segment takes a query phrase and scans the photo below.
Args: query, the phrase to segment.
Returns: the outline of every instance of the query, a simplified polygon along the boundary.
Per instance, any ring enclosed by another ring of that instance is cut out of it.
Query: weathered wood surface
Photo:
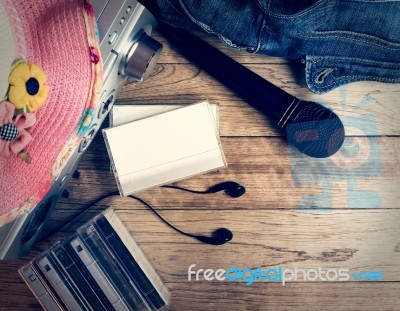
[[[131,199],[118,197],[108,198],[48,239],[38,244],[27,257],[16,261],[0,262],[0,310],[41,309],[17,273],[18,268],[57,240],[66,236],[86,220],[111,204],[118,209],[127,226],[172,293],[172,310],[399,310],[400,300],[400,142],[399,85],[364,82],[352,84],[324,95],[315,95],[308,91],[301,77],[301,65],[281,59],[236,52],[226,48],[215,39],[204,36],[208,41],[273,83],[301,99],[317,101],[330,106],[344,119],[347,135],[345,148],[335,156],[324,161],[312,159],[304,161],[299,154],[290,152],[284,138],[285,134],[233,93],[175,52],[163,38],[158,37],[165,45],[161,59],[150,79],[142,84],[128,83],[119,96],[118,103],[145,104],[188,104],[207,99],[219,104],[222,144],[228,163],[228,168],[181,181],[180,185],[197,189],[204,189],[213,184],[225,180],[234,180],[246,186],[246,195],[238,199],[229,198],[222,193],[211,195],[195,195],[162,188],[151,189],[138,195],[157,208],[164,217],[181,229],[190,232],[209,234],[217,227],[229,227],[235,234],[232,242],[221,247],[203,245],[191,239],[177,234],[163,224],[141,204]],[[345,268],[352,272],[367,271],[382,271],[383,281],[315,282],[296,281],[285,284],[258,281],[247,287],[244,282],[187,281],[187,270],[192,263],[198,268],[227,269],[235,266],[266,269],[276,267],[307,269]],[[51,218],[48,228],[55,228],[82,209],[85,204],[116,187],[102,138],[98,135],[80,165],[81,178],[69,182],[70,198],[61,200],[59,209]]]

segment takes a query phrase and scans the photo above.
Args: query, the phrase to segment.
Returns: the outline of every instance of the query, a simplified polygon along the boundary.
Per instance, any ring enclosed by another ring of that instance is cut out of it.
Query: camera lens
[[[128,76],[138,81],[142,81],[146,79],[151,73],[157,62],[160,53],[162,49],[162,45],[157,41],[148,35],[144,32],[132,45],[128,52],[121,70],[120,75]]]

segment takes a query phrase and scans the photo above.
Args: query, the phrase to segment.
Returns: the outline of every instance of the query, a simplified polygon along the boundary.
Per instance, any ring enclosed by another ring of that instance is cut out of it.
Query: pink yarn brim
[[[13,0],[12,4],[19,15],[19,19],[22,23],[26,45],[26,53],[27,61],[37,64],[46,74],[48,78],[46,83],[50,90],[45,105],[36,112],[37,122],[29,132],[33,138],[27,148],[32,162],[28,165],[16,156],[0,157],[0,214],[8,213],[34,195],[48,191],[49,187],[49,175],[56,159],[65,144],[76,131],[87,104],[93,82],[89,51],[87,32],[83,15],[83,0],[45,0],[37,1]]]

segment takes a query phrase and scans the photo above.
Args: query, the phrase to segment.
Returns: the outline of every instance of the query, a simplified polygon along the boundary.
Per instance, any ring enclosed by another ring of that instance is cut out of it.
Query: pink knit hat
[[[102,85],[102,67],[98,45],[98,39],[92,7],[86,0],[0,0],[0,226],[29,211],[48,193],[54,180],[68,161],[69,157],[80,142],[83,136],[90,127],[97,106]]]

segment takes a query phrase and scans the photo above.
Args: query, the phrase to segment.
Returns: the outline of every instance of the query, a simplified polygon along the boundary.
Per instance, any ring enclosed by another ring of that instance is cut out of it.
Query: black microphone
[[[313,157],[321,158],[330,156],[340,149],[343,143],[345,134],[343,124],[337,115],[327,108],[317,103],[302,101],[280,89],[274,85],[194,35],[182,29],[174,28],[165,24],[160,24],[158,28],[159,32],[174,44],[184,56],[207,72],[219,81],[234,91],[251,105],[276,122],[278,126],[286,130],[289,143],[294,145],[303,153]]]

